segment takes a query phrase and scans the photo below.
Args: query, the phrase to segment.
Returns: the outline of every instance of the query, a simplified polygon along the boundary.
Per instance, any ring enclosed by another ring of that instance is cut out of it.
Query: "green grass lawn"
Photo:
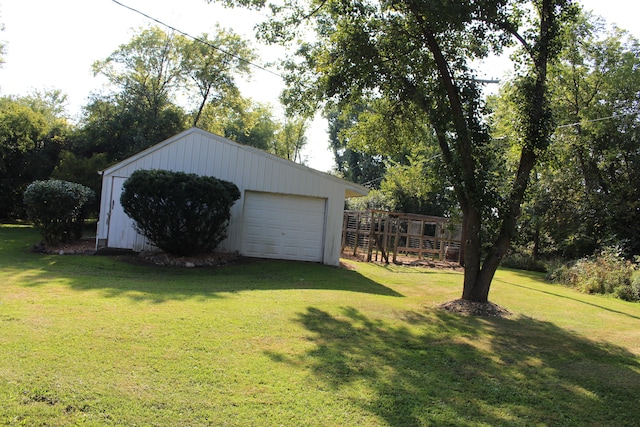
[[[0,226],[0,425],[237,426],[583,426],[637,426],[640,420],[640,305],[610,298],[579,294],[573,290],[544,283],[538,274],[501,269],[492,285],[491,300],[515,313],[508,319],[458,316],[436,309],[437,304],[460,297],[462,274],[454,272],[350,262],[354,270],[304,263],[254,260],[219,269],[178,269],[133,265],[115,257],[30,254],[28,247],[40,239],[36,231],[25,226]]]

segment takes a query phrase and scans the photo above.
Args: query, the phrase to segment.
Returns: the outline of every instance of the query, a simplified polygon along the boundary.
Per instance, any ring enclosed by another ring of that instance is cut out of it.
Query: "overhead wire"
[[[634,114],[638,114],[633,112],[628,112],[630,113],[617,114],[605,117],[595,119],[585,120],[578,122],[567,124],[557,126],[557,129],[571,127],[581,125],[585,123],[590,123],[607,120],[617,118]]]
[[[173,31],[191,39],[195,41],[203,44],[224,54],[237,59],[253,67],[269,73],[282,79],[284,79],[283,75],[272,70],[262,65],[255,63],[230,52],[203,39],[191,35],[175,27],[149,15],[139,10],[124,4],[117,0],[112,0],[112,2],[118,5],[142,16],[148,19],[168,28]]]

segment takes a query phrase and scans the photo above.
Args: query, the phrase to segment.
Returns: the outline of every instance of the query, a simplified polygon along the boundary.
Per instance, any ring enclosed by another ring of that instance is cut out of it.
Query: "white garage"
[[[123,182],[137,169],[161,169],[206,175],[233,182],[240,188],[241,198],[232,207],[227,239],[221,243],[218,250],[226,252],[237,251],[244,256],[266,258],[308,261],[337,265],[339,261],[344,198],[365,195],[368,190],[361,186],[277,157],[253,147],[242,145],[196,128],[192,128],[102,171],[103,180],[97,238],[97,247],[123,248],[138,251],[155,249],[146,239],[135,232],[132,220],[125,215],[119,201]]]

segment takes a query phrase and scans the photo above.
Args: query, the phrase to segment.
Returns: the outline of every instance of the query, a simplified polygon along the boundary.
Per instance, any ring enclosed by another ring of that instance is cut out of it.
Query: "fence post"
[[[360,212],[357,212],[356,221],[356,227],[355,234],[354,247],[353,256],[355,257],[357,254],[358,241],[360,228]]]

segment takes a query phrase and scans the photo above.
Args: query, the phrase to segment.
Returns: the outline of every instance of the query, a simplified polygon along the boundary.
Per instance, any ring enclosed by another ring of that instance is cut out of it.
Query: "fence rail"
[[[428,257],[435,260],[459,262],[460,253],[461,229],[459,225],[446,218],[412,214],[394,213],[377,210],[367,211],[345,211],[343,221],[342,244],[342,253],[354,256],[365,256],[366,261],[379,260],[386,262],[398,263],[398,257],[411,257],[421,259]]]

